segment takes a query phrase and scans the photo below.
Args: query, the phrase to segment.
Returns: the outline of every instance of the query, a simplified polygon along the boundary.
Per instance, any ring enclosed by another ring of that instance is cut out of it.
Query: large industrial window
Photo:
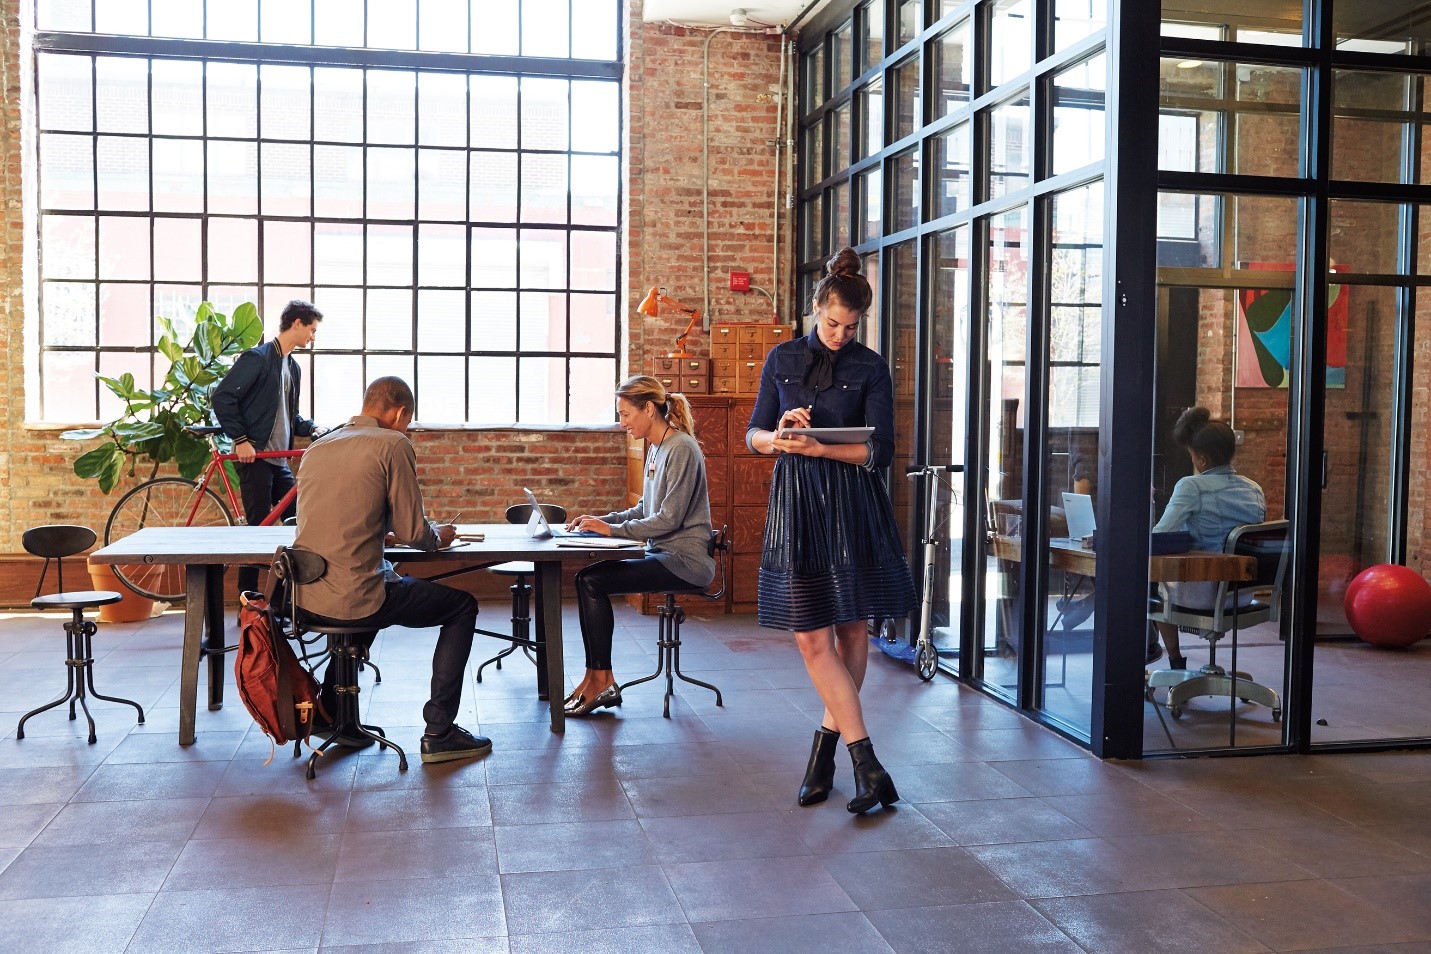
[[[326,316],[305,367],[305,411],[324,423],[353,414],[368,379],[397,373],[415,385],[418,421],[430,424],[550,424],[608,422],[622,332],[616,317],[621,120],[619,4],[614,0],[195,0],[38,0],[34,44],[38,313],[32,324],[31,418],[70,423],[105,417],[115,410],[93,376],[131,372],[142,385],[154,376],[155,314],[185,322],[205,299],[222,312],[247,299],[258,303],[271,334],[288,299],[311,299]]]

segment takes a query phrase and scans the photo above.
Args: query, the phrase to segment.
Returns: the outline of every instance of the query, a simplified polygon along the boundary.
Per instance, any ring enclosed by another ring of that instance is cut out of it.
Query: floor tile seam
[[[1257,938],[1207,906],[1183,888],[1162,888],[1160,889],[1149,889],[1131,892],[1109,892],[1120,894],[1174,892],[1182,896],[1188,901],[1205,911],[1208,919],[1218,923],[1249,941],[1262,947],[1264,951],[1270,954],[1273,950]],[[1033,901],[1058,901],[1063,897],[1047,897],[1030,900],[1025,899],[1025,903],[1062,933],[1067,934],[1040,909],[1035,905]],[[1095,950],[1079,945],[1070,936],[1070,940],[1082,950],[1094,954],[1098,954]],[[1080,895],[1067,897],[1097,897],[1101,895]]]
[[[643,927],[655,924],[684,924],[688,926],[692,924],[679,895],[663,867],[659,865],[641,865],[637,866],[623,866],[606,869],[580,869],[584,871],[600,870],[629,871],[633,868],[651,868],[657,871],[671,897],[675,900],[682,919],[677,921],[661,921],[639,925],[626,925],[621,927]],[[505,934],[508,938],[515,937],[568,933],[572,930],[568,927],[548,931],[532,931],[512,932],[507,915],[507,885],[504,879],[520,877],[525,874],[551,874],[563,872],[519,872],[506,875],[498,875]]]

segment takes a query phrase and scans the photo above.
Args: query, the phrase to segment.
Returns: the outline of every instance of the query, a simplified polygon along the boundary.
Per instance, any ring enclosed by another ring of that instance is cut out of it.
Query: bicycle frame
[[[210,438],[211,460],[197,484],[200,493],[195,495],[194,503],[185,520],[185,526],[191,525],[202,499],[202,490],[210,487],[215,473],[219,474],[224,493],[236,519],[245,520],[245,512],[224,463],[229,461],[240,462],[236,454],[220,452],[214,439]],[[295,484],[258,525],[263,526],[273,526],[296,498],[297,488]],[[256,453],[255,460],[283,459],[300,459],[304,450],[296,449],[287,451],[261,451]]]

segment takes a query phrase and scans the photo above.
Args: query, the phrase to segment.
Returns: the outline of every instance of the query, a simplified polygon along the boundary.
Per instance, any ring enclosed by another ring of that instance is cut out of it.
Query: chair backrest
[[[728,579],[728,569],[727,565],[731,548],[727,527],[723,526],[718,530],[712,530],[710,541],[708,545],[708,553],[716,560],[718,588],[711,592],[709,587],[700,594],[702,598],[712,601],[723,599],[726,591]]]
[[[276,580],[283,582],[286,586],[286,594],[287,616],[291,619],[297,619],[297,590],[299,586],[315,582],[324,576],[327,568],[326,561],[322,556],[314,552],[290,547],[279,547],[275,552],[272,567],[272,573]]]
[[[72,525],[46,525],[27,530],[22,537],[22,545],[26,551],[45,560],[35,594],[36,598],[40,595],[50,561],[56,561],[58,591],[63,592],[63,558],[81,553],[93,545],[97,539],[96,533],[87,527]]]
[[[1260,588],[1270,588],[1272,592],[1268,603],[1272,608],[1274,620],[1278,618],[1283,584],[1289,555],[1289,521],[1285,519],[1238,526],[1230,532],[1223,552],[1252,556],[1256,562],[1255,576],[1250,585]]]
[[[505,513],[506,521],[510,524],[526,524],[530,518],[532,509],[529,503],[520,503],[508,507]],[[567,519],[567,511],[561,506],[550,504],[540,504],[543,514],[549,524],[564,523]]]

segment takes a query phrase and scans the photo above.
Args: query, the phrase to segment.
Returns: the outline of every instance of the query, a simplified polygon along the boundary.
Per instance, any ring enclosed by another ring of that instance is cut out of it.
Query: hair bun
[[[844,247],[827,264],[827,273],[836,277],[850,277],[860,275],[862,263],[858,254],[850,247]]]
[[[1179,417],[1173,429],[1173,435],[1176,442],[1185,446],[1189,443],[1195,434],[1205,428],[1211,422],[1211,412],[1207,407],[1196,406],[1187,409]]]

